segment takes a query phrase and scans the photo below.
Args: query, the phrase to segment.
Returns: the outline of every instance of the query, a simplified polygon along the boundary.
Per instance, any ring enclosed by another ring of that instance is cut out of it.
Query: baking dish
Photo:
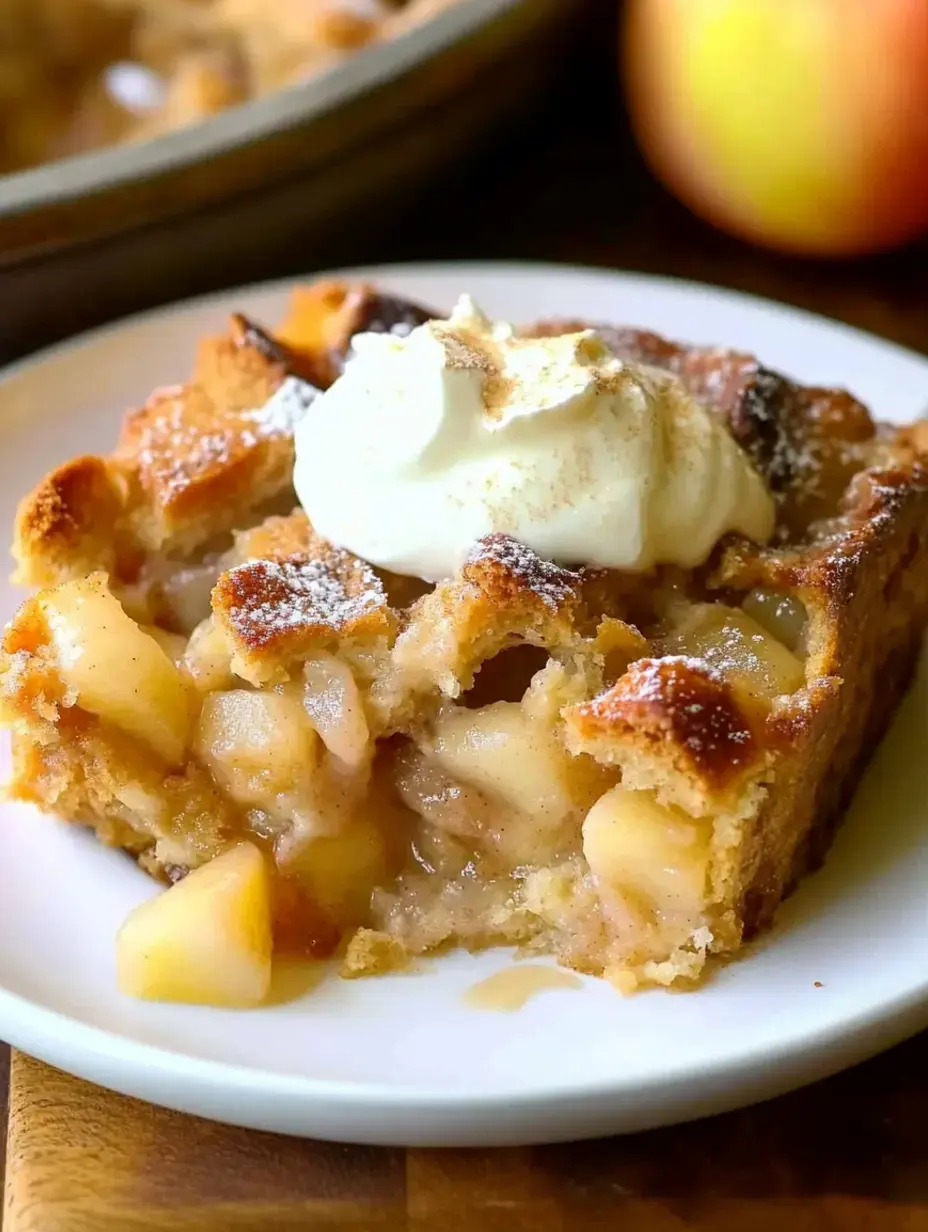
[[[333,253],[354,260],[349,228],[382,226],[398,206],[529,107],[566,53],[565,35],[591,7],[582,0],[465,0],[392,41],[365,49],[320,77],[226,111],[207,121],[148,142],[89,153],[0,179],[0,299],[17,310],[0,314],[0,355],[9,357],[87,325],[171,298],[278,271],[284,263],[325,263]]]

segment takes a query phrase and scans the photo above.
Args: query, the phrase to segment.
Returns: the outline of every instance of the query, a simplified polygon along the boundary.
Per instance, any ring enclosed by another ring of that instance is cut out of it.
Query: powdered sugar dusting
[[[160,414],[146,425],[139,439],[137,454],[139,466],[156,483],[162,501],[169,502],[205,475],[223,470],[256,447],[259,442],[259,434],[234,421],[226,428],[218,420],[213,431],[204,431],[202,424],[184,421],[184,401],[179,399],[171,410]]]
[[[627,730],[658,732],[667,743],[687,750],[702,772],[717,776],[727,774],[756,759],[756,745],[746,721],[719,672],[703,658],[679,655],[637,660],[612,688],[585,706],[586,713],[617,733]]]
[[[658,659],[654,658],[638,660],[633,666],[635,675],[635,696],[642,700],[655,700],[664,698],[667,693],[667,683],[668,673],[675,674],[676,668],[702,675],[717,683],[722,683],[723,678],[705,658],[686,655],[666,655]],[[702,708],[700,703],[694,703],[691,712],[697,712]]]
[[[262,437],[279,436],[292,436],[297,426],[305,416],[309,408],[321,392],[317,387],[292,375],[287,378],[264,406],[245,413],[243,418],[255,424],[258,432]]]
[[[228,468],[267,442],[289,440],[319,392],[314,386],[297,378],[288,377],[263,406],[241,410],[217,408],[199,386],[168,388],[149,403],[139,418],[140,426],[136,447],[137,463],[156,485],[161,499],[167,503],[205,477]]]
[[[319,629],[339,632],[387,603],[383,587],[372,571],[348,554],[333,549],[327,559],[298,557],[281,560],[261,560],[248,562],[229,571],[220,581],[228,620],[236,635],[250,647],[265,646],[292,632]]]
[[[522,588],[530,590],[550,608],[555,610],[575,594],[580,581],[580,575],[541,558],[535,551],[522,542],[504,534],[493,534],[479,541],[469,553],[465,567],[489,562],[502,568],[519,582]]]

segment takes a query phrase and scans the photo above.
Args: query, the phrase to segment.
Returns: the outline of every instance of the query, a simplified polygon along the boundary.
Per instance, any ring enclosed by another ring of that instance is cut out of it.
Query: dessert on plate
[[[224,1004],[257,1003],[266,989],[271,951],[340,957],[343,976],[377,975],[444,948],[510,945],[607,978],[625,992],[646,984],[690,986],[767,924],[796,880],[823,858],[867,759],[895,711],[912,672],[928,608],[928,482],[921,429],[880,426],[848,392],[800,386],[738,351],[679,345],[642,330],[551,320],[517,329],[490,321],[466,296],[448,317],[361,285],[323,282],[295,292],[290,316],[272,332],[240,316],[200,347],[192,376],[127,414],[113,453],[64,463],[22,500],[15,529],[16,578],[34,592],[6,629],[0,661],[0,716],[13,732],[13,796],[92,829],[172,888],[141,908],[120,939],[120,980],[131,992]]]

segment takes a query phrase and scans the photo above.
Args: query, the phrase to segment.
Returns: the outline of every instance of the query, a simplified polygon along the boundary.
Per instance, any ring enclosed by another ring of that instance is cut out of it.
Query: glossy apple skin
[[[893,247],[928,230],[928,0],[627,0],[622,45],[625,82],[632,123],[645,156],[657,175],[691,209],[714,224],[754,242],[801,254],[835,256],[859,254]]]

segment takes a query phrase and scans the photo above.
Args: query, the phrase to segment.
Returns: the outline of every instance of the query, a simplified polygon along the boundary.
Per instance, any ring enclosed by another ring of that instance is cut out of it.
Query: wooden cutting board
[[[783,1232],[928,1232],[928,1035],[858,1069],[763,1106],[687,1126],[586,1144],[480,1152],[371,1149],[302,1141],[226,1127],[169,1112],[103,1091],[14,1052],[12,1066],[5,1232],[216,1232],[245,1229],[261,1232],[307,1229],[467,1232],[613,1232]]]

